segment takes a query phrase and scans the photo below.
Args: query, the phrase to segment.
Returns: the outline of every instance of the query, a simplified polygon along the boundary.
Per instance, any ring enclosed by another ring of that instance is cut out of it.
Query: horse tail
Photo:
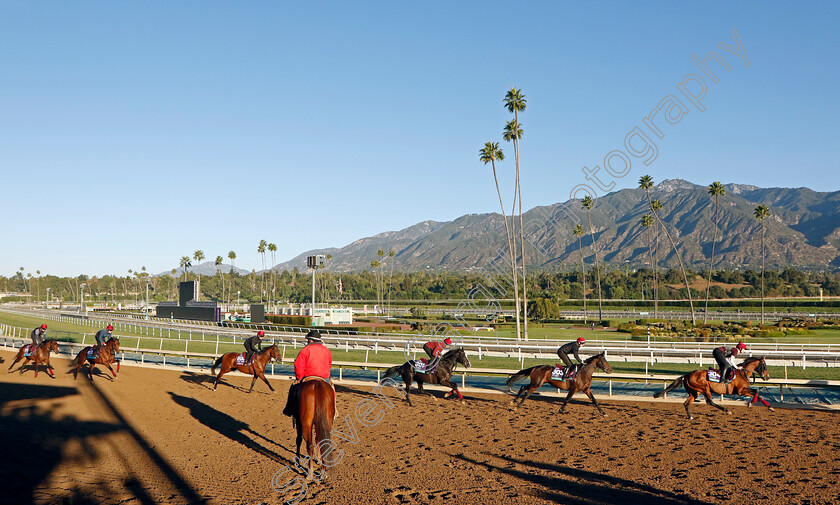
[[[220,366],[223,359],[224,355],[222,355],[215,361],[211,368],[211,375],[215,376],[215,371],[218,366]]]
[[[513,392],[511,388],[513,384],[517,381],[529,376],[535,367],[533,367],[526,369],[522,370],[512,375],[507,379],[506,384],[510,392]]]
[[[391,367],[386,370],[384,375],[382,378],[383,381],[392,377],[396,374],[403,365],[397,365],[392,367]]]
[[[324,382],[325,388],[318,388],[324,391],[320,398],[316,398],[316,406],[314,423],[316,444],[320,443],[323,440],[329,439],[331,433],[330,420],[327,412],[327,408],[331,399],[332,389]]]
[[[666,393],[671,391],[684,384],[685,379],[687,375],[683,375],[678,378],[671,383],[668,387],[663,390],[659,391],[654,394],[654,398],[659,398]]]

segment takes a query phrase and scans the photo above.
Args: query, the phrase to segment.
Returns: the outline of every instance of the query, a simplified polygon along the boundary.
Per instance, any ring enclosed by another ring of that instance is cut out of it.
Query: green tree
[[[525,246],[521,241],[517,243],[516,225],[515,216],[519,193],[518,186],[515,185],[511,219],[513,244],[512,254],[514,259],[514,292],[517,334],[517,338],[520,338],[520,313],[523,312],[520,300],[519,281],[519,276],[515,264],[516,258],[520,257],[519,252],[519,248]],[[515,157],[518,153],[518,140],[522,138],[523,134],[521,126],[515,119],[507,122],[503,132],[503,140],[514,143]]]
[[[232,302],[233,275],[235,269],[234,265],[235,265],[236,254],[232,249],[227,255],[231,262],[230,277],[228,293],[229,297],[229,303]],[[229,306],[228,309],[229,311]]]
[[[517,309],[519,306],[519,301],[518,278],[516,270],[516,262],[515,251],[513,241],[515,241],[508,223],[506,212],[504,206],[495,165],[495,161],[502,161],[505,159],[503,151],[499,147],[499,143],[486,142],[484,148],[479,150],[480,159],[484,164],[491,163],[495,183],[499,200],[508,243],[508,254],[510,262],[512,277],[514,284],[515,302]],[[516,331],[517,339],[521,339],[518,312],[517,310],[517,322]]]
[[[509,112],[514,114],[514,123],[517,127],[510,130],[514,135],[513,139],[516,170],[515,189],[518,200],[519,224],[521,251],[522,281],[524,316],[524,338],[528,341],[528,308],[526,262],[526,245],[524,239],[524,234],[520,172],[520,156],[519,141],[522,137],[522,132],[521,125],[518,120],[518,113],[526,110],[527,104],[524,93],[519,89],[512,87],[506,94],[504,100],[505,106]],[[512,212],[516,210],[512,208]]]
[[[680,266],[683,276],[690,307],[692,320],[692,324],[696,324],[696,319],[691,292],[682,258],[671,235],[664,224],[659,215],[659,209],[654,208],[653,201],[650,196],[650,189],[653,185],[653,179],[648,175],[640,177],[639,184],[640,188],[645,189],[651,210],[657,222],[668,238],[671,244]]]
[[[586,211],[593,250],[597,284],[598,288],[599,306],[599,321],[603,321],[602,306],[602,296],[599,261],[595,244],[594,232],[591,221],[591,216],[590,212],[594,205],[594,200],[588,195],[582,199],[582,208]]]
[[[578,238],[579,244],[579,249],[581,264],[582,294],[584,318],[585,323],[587,319],[586,304],[586,273],[585,268],[584,257],[582,251],[582,242],[581,238],[585,233],[581,225],[577,223],[573,230],[574,235]]]
[[[725,194],[725,186],[718,181],[714,181],[708,188],[708,194],[713,197],[715,201],[714,220],[714,228],[711,255],[707,280],[705,309],[703,323],[707,322],[708,307],[710,290],[710,285],[714,260],[716,237],[718,229],[718,220],[719,198]]]
[[[771,215],[770,209],[764,205],[759,205],[754,210],[754,217],[760,221],[762,233],[761,240],[761,253],[762,257],[761,278],[761,324],[764,325],[764,310],[765,288],[765,260],[766,256],[765,251],[765,237],[766,231],[764,223],[765,218]]]
[[[217,270],[217,274],[220,278],[221,284],[221,300],[224,301],[224,278],[223,274],[221,270],[221,266],[223,262],[223,257],[220,255],[218,255],[215,260],[214,264],[215,264]]]
[[[271,291],[271,297],[269,300],[270,304],[275,300],[274,296],[276,287],[275,283],[276,271],[276,259],[275,255],[277,250],[277,246],[273,243],[268,243],[267,248],[271,253],[272,260],[271,275],[271,282],[272,286]]]

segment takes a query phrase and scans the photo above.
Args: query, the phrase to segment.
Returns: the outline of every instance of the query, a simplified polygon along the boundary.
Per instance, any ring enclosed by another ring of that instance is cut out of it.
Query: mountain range
[[[750,185],[726,184],[726,194],[720,197],[715,262],[719,268],[744,268],[761,266],[761,223],[753,216],[756,205],[768,205],[772,214],[764,220],[767,267],[792,266],[805,269],[833,269],[840,266],[840,192],[817,192],[807,188],[762,188]],[[343,247],[309,250],[288,261],[276,265],[277,270],[306,269],[306,257],[315,254],[332,255],[326,267],[333,271],[353,271],[369,269],[372,260],[380,260],[397,270],[414,271],[425,269],[463,271],[486,268],[492,264],[503,265],[507,242],[503,219],[500,213],[467,214],[447,222],[424,221],[399,231],[390,231],[357,240]],[[648,251],[650,236],[640,222],[643,215],[650,212],[644,189],[623,189],[598,198],[590,214],[599,261],[616,266],[640,267],[649,264]],[[707,267],[713,241],[715,200],[708,194],[708,188],[680,179],[669,179],[651,188],[651,197],[664,204],[659,216],[676,243],[686,267],[701,269]],[[594,261],[586,214],[579,199],[565,202],[531,209],[523,215],[527,264],[534,268],[576,268],[580,261],[578,240],[571,230],[579,223],[587,233],[582,237],[583,253],[589,265]],[[660,232],[658,242],[659,267],[677,267],[678,262],[668,238]],[[202,273],[215,274],[215,265],[202,264]],[[376,256],[379,249],[395,252],[393,258]]]

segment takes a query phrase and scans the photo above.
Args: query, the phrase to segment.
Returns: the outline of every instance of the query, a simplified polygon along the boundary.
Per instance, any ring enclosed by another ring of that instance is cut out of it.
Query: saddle
[[[720,382],[720,370],[718,369],[709,368],[707,371],[707,380],[710,382]],[[730,383],[734,378],[735,372],[735,368],[729,368],[727,375],[724,380],[724,383]]]
[[[88,350],[87,355],[87,357],[93,359],[94,359],[98,358],[99,352],[99,350],[94,347],[92,347]]]
[[[561,381],[568,381],[573,380],[577,373],[578,369],[578,365],[572,365],[567,367],[560,364],[555,364],[555,368],[552,370],[551,377],[552,380]]]
[[[235,364],[238,365],[243,366],[247,366],[252,364],[256,356],[256,352],[252,357],[252,359],[248,362],[246,364],[246,358],[247,352],[242,352],[241,354],[237,355]]]
[[[293,417],[295,412],[298,410],[299,394],[300,387],[303,383],[315,380],[320,380],[328,384],[333,390],[335,396],[335,387],[332,382],[317,376],[308,376],[303,378],[300,382],[293,384],[290,388],[286,405],[283,410],[282,414],[286,416]]]
[[[40,344],[26,344],[24,347],[24,357],[31,357],[31,356],[37,349]]]
[[[425,358],[422,358],[417,360],[412,360],[411,363],[413,367],[415,372],[422,373],[431,374],[435,372],[440,363],[440,360],[436,360],[431,366]]]

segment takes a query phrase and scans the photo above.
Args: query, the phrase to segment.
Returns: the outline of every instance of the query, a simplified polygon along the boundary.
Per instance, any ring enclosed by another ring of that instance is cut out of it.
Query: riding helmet
[[[579,344],[583,344],[585,342],[585,338],[583,337],[579,337],[577,340],[577,341]]]
[[[113,326],[109,324],[106,329],[108,330],[106,331],[110,331],[109,332],[113,330],[114,328]]]
[[[44,330],[48,329],[47,328],[47,325],[45,324],[43,324],[39,327]]]
[[[444,340],[444,344],[449,345],[453,344],[451,338],[447,338]]]
[[[261,330],[257,332],[257,336],[262,337],[265,335],[264,331]]]
[[[746,349],[746,345],[742,342],[739,342],[736,347],[741,350],[745,350]]]

